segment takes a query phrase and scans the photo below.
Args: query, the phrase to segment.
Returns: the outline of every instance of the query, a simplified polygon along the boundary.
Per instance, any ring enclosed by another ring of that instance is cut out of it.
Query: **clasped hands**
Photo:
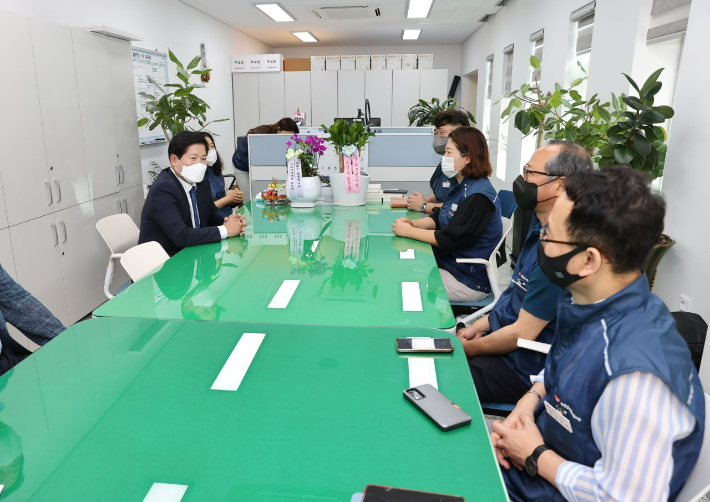
[[[240,214],[233,213],[230,217],[225,217],[224,221],[224,225],[228,233],[228,237],[242,236],[247,226],[246,220],[244,216]]]

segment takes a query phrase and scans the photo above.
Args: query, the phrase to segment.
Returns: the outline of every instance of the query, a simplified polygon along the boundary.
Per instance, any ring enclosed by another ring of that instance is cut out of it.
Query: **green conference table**
[[[444,433],[403,398],[402,391],[409,386],[409,361],[394,350],[396,336],[443,336],[434,329],[338,327],[337,337],[329,326],[208,322],[123,318],[101,318],[78,323],[0,378],[0,466],[3,501],[142,501],[157,483],[187,486],[183,496],[163,500],[188,502],[317,500],[347,502],[369,483],[462,495],[469,501],[507,501],[462,347],[453,335],[455,353],[434,358],[439,389],[473,417],[471,425]],[[212,390],[246,337],[264,336],[236,391]]]
[[[354,207],[318,206],[312,209],[293,209],[288,206],[266,206],[262,203],[250,203],[240,210],[250,223],[244,236],[216,243],[185,248],[165,263],[161,269],[137,282],[97,309],[93,315],[100,317],[131,317],[309,324],[430,327],[451,328],[455,322],[430,244],[394,236],[390,224],[399,217],[419,218],[420,213],[390,208],[389,204]]]

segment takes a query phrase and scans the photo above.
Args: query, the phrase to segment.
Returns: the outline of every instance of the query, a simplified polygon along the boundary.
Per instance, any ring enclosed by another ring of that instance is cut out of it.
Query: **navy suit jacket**
[[[151,186],[141,214],[139,244],[151,241],[159,242],[171,257],[187,246],[218,242],[222,239],[217,226],[224,224],[224,217],[215,206],[207,178],[196,185],[196,197],[201,228],[193,228],[188,198],[179,179],[171,172],[171,168],[166,168],[161,172],[156,180]]]

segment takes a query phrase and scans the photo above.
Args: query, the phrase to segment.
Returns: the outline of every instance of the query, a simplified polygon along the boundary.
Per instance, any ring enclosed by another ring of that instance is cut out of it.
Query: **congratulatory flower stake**
[[[346,193],[360,193],[360,160],[359,153],[355,145],[349,145],[342,148],[344,166],[344,170],[346,186]]]

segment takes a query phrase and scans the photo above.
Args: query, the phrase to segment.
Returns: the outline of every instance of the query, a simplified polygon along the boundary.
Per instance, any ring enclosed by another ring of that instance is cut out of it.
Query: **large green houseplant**
[[[359,121],[354,121],[349,125],[346,120],[338,120],[329,127],[321,125],[330,136],[327,141],[333,145],[339,156],[340,164],[340,173],[344,173],[343,149],[350,146],[354,146],[360,153],[371,137],[375,137],[375,133],[365,129],[364,125]]]
[[[415,126],[419,127],[429,125],[433,125],[435,116],[440,112],[445,110],[457,108],[456,100],[452,97],[448,97],[442,102],[439,98],[434,98],[429,102],[421,99],[408,111],[409,126]],[[462,108],[457,107],[466,113],[472,125],[476,124],[475,117],[468,111]]]
[[[162,94],[139,93],[146,101],[146,111],[151,118],[141,118],[138,122],[138,128],[150,123],[149,127],[151,131],[157,127],[161,128],[167,142],[172,136],[183,130],[202,130],[212,123],[227,121],[227,118],[208,121],[206,115],[209,105],[203,100],[194,94],[195,89],[206,87],[203,84],[189,82],[194,75],[208,74],[211,69],[197,70],[201,57],[197,56],[193,58],[186,69],[173,53],[169,49],[169,58],[177,67],[177,79],[183,83],[170,83],[162,86],[149,76],[147,78]],[[199,128],[193,127],[192,122],[198,122]],[[173,92],[168,93],[166,88],[175,88]]]

